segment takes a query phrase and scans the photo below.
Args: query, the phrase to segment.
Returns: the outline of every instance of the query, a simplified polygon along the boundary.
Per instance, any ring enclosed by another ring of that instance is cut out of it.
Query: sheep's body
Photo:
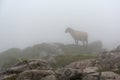
[[[74,40],[75,40],[75,44],[79,45],[78,44],[78,42],[81,41],[85,47],[88,43],[88,34],[86,32],[75,30],[71,28],[67,28],[65,31],[66,33],[70,33]]]

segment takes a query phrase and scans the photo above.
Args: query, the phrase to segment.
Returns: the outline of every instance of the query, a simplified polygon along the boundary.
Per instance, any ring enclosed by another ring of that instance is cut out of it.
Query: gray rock
[[[20,74],[16,80],[40,80],[45,77],[49,75],[55,75],[53,71],[49,70],[27,70],[29,71],[25,71],[21,73]]]
[[[74,62],[66,66],[66,68],[81,69],[82,69],[82,70],[86,68],[87,67],[94,67],[96,63],[96,60],[94,59],[86,59],[88,60],[83,60]]]
[[[113,70],[114,70],[118,69],[120,66],[120,52],[109,52],[101,54],[97,61],[98,61],[98,65],[96,65],[102,69]]]
[[[83,75],[82,71],[78,69],[68,68],[64,69],[64,70],[60,76],[59,75],[58,80],[81,80]]]
[[[109,80],[120,80],[120,76],[117,74],[113,72],[102,72],[101,77],[102,79]]]
[[[55,76],[56,75],[49,75],[45,77],[44,77],[41,79],[39,80],[57,80]]]
[[[109,72],[111,71],[107,72],[102,72],[100,78],[100,80],[120,80],[120,76],[117,74],[113,72]],[[98,72],[96,73],[90,74],[84,77],[82,80],[98,80],[99,73]]]
[[[16,80],[17,76],[17,74],[10,74],[12,75],[7,75],[1,78],[0,80]]]
[[[19,73],[25,71],[25,70],[29,70],[29,67],[26,65],[22,65],[14,67],[13,67],[9,69],[8,68],[8,72],[15,73]]]
[[[84,80],[97,80],[99,79],[95,76],[91,75],[86,75],[86,76],[81,79]]]
[[[86,67],[83,71],[83,73],[92,73],[97,72],[98,68],[99,67]]]
[[[9,69],[8,69],[5,71],[0,73],[0,77],[1,79],[0,80],[2,79],[6,79],[4,80],[11,78],[13,78],[13,74],[16,74],[20,77],[16,78],[19,80],[19,79],[23,80],[21,79],[26,80],[25,78],[31,79],[31,76],[35,75],[33,74],[37,75],[41,74],[45,77],[47,75],[52,75],[50,74],[54,75],[54,71],[53,73],[52,69],[47,62],[42,60],[36,59],[32,59],[30,60],[24,60],[14,65]]]

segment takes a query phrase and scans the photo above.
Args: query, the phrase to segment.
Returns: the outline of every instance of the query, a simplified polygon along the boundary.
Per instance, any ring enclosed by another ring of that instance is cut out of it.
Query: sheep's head
[[[74,30],[72,28],[68,27],[65,31],[65,33],[72,32]]]

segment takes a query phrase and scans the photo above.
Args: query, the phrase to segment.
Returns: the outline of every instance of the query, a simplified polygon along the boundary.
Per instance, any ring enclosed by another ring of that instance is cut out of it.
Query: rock
[[[27,60],[25,61],[27,62],[23,61],[19,63],[18,63],[9,69],[4,72],[4,74],[10,74],[17,73],[17,74],[27,70],[36,69],[41,69],[39,70],[44,69],[52,69],[47,62],[37,59],[35,60]],[[26,64],[25,65],[25,63],[26,63]]]
[[[71,68],[78,69],[82,69],[82,70],[86,68],[87,67],[91,67],[95,66],[96,62],[96,60],[94,59],[86,59],[88,60],[83,60],[74,62],[66,66],[66,68]]]
[[[45,77],[44,77],[41,79],[39,80],[57,80],[55,76],[56,75],[49,75]]]
[[[117,74],[113,72],[102,72],[101,77],[102,79],[109,80],[120,80],[120,76]]]
[[[17,76],[17,74],[10,74],[12,75],[7,75],[3,77],[1,78],[3,79],[0,79],[1,80],[16,80]]]
[[[87,67],[82,71],[85,73],[92,73],[97,72],[98,68],[99,67]]]
[[[99,79],[95,76],[89,75],[87,75],[80,80],[97,80]]]
[[[46,61],[38,59],[22,60],[8,69],[3,72],[0,72],[0,80],[120,80],[120,76],[112,71],[114,70],[115,72],[115,69],[118,70],[120,69],[120,52],[112,51],[114,52],[105,52],[105,54],[100,56],[96,59],[89,59],[77,61],[70,64],[62,68],[57,69],[59,70],[53,71],[54,70],[50,67],[49,62],[51,65],[51,62],[55,63],[53,56],[51,56],[47,59],[44,59],[49,61]],[[46,45],[48,45],[49,44],[44,44],[42,45],[43,50],[46,50]],[[48,48],[48,51],[52,49],[53,51],[53,48]],[[105,72],[106,69],[112,70],[111,71],[107,71]],[[104,71],[102,72],[97,72],[99,71]],[[41,48],[40,45],[39,47]]]
[[[27,60],[20,60],[20,62],[19,62],[14,65],[13,66],[13,67],[23,65],[27,65],[27,64],[32,62],[36,62],[40,64],[48,64],[47,61],[39,59],[31,59]]]
[[[111,71],[107,72],[101,72],[100,80],[120,80],[120,76],[117,74],[113,72],[109,72]],[[98,80],[99,73],[98,72],[96,73],[90,74],[84,77],[82,80]]]
[[[61,71],[63,72],[60,72],[60,70],[56,73],[60,73],[58,79],[61,80],[82,80],[83,77],[89,75],[87,74],[91,74],[97,72],[97,69],[99,68],[95,67],[86,67],[84,70],[71,68],[65,68],[62,70]],[[87,77],[85,77],[86,80],[89,78]],[[94,78],[95,77],[91,78],[91,80]],[[91,76],[90,75],[90,77],[91,77]]]
[[[48,75],[55,75],[55,74],[52,70],[52,69],[47,62],[42,60],[36,59],[32,59],[30,60],[24,60],[12,66],[11,68],[6,70],[6,71],[0,73],[0,78],[5,79],[5,80],[10,78],[14,79],[13,78],[14,75],[12,74],[17,74],[18,76],[17,80],[18,79],[19,80],[23,80],[21,79],[26,80],[24,78],[32,79],[30,78],[34,75],[41,75],[39,76],[43,75],[44,77]],[[16,80],[15,78],[14,80]]]
[[[98,59],[97,58],[98,65],[96,65],[102,69],[113,70],[115,70],[120,67],[120,52],[113,51],[115,52],[111,51],[113,52],[109,51],[111,52],[102,53]]]
[[[29,70],[29,67],[26,65],[23,65],[19,66],[13,67],[7,70],[9,71],[6,72],[13,73],[18,73],[22,72],[26,70]]]
[[[56,63],[55,57],[50,56],[48,59],[45,60],[51,65],[55,65]]]
[[[41,69],[52,69],[47,62],[42,61],[38,60],[34,61],[33,61],[28,64],[31,69],[38,69],[36,68]]]
[[[80,80],[81,80],[81,79],[83,75],[81,70],[77,69],[69,68],[68,68],[64,69],[64,70],[60,76],[59,75],[58,80],[78,80],[76,79]]]
[[[25,71],[20,74],[16,80],[40,80],[45,77],[50,75],[54,75],[54,72],[50,70],[27,70],[29,71]]]

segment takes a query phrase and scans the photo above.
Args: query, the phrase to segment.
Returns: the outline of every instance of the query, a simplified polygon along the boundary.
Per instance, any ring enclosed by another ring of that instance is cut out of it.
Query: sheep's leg
[[[77,44],[77,40],[75,40],[75,46]]]
[[[88,45],[88,40],[85,40],[85,44],[86,42],[85,46],[87,49]]]
[[[85,46],[85,42],[83,40],[83,46]]]
[[[75,45],[78,45],[78,40],[75,40]]]
[[[78,40],[76,40],[77,46],[78,44]]]
[[[78,40],[75,40],[75,44],[78,45]]]
[[[88,46],[88,40],[86,40],[86,46]]]

